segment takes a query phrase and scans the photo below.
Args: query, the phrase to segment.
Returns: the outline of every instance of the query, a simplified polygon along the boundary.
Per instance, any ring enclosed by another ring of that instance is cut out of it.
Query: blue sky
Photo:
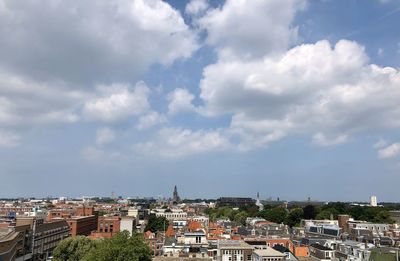
[[[126,196],[170,196],[175,183],[182,197],[193,198],[209,198],[223,196],[255,196],[258,190],[262,198],[333,200],[367,201],[371,195],[377,195],[379,201],[399,201],[400,163],[400,0],[323,0],[317,1],[295,0],[214,1],[210,0],[172,1],[149,0],[95,1],[26,2],[21,0],[0,0],[0,197],[27,196],[84,196],[116,194]]]

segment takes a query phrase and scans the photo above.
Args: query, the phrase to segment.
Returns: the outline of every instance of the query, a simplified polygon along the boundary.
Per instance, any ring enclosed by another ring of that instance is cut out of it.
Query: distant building
[[[232,197],[220,197],[222,198],[217,199],[216,205],[218,206],[216,207],[233,207],[237,208],[249,206],[255,206],[256,201],[254,199],[250,198]]]
[[[256,203],[256,205],[259,209],[259,211],[261,211],[265,208],[264,207],[260,200],[259,196],[259,192],[257,192],[257,199],[255,205]]]
[[[162,209],[157,209],[153,210],[153,212],[154,215],[155,213],[156,217],[164,217],[169,220],[186,220],[187,218],[187,213],[180,209],[174,209],[170,210]]]
[[[373,195],[372,197],[371,195],[370,202],[370,206],[375,207],[377,207],[378,206],[377,201],[377,197]]]
[[[180,198],[177,190],[177,186],[175,185],[173,193],[172,202],[173,204],[177,204],[180,203],[181,199]]]

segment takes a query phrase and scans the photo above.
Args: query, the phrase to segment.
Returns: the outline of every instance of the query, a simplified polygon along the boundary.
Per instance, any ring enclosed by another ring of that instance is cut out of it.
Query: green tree
[[[128,231],[124,231],[117,234],[113,237],[109,239],[104,239],[102,240],[83,257],[82,261],[151,261],[151,251],[147,244],[146,244],[142,235],[136,233],[130,236]]]
[[[96,242],[84,236],[77,236],[75,237],[71,237],[67,238],[60,242],[53,252],[53,256],[55,261],[78,261],[82,259],[86,253],[95,247]]]
[[[303,208],[304,216],[305,219],[315,219],[316,215],[317,215],[317,211],[315,207],[316,206],[310,205],[308,205]]]
[[[291,210],[287,216],[286,221],[285,219],[285,224],[289,225],[290,227],[299,226],[300,224],[300,222],[303,217],[303,209],[301,208],[295,208]]]
[[[234,216],[234,221],[243,225],[245,225],[247,217],[248,217],[248,214],[244,211],[242,211],[238,213]]]
[[[269,221],[277,223],[282,223],[285,221],[287,214],[287,210],[281,206],[270,209],[261,211],[259,213],[260,216]]]
[[[149,231],[153,232],[162,231],[166,230],[169,224],[168,220],[164,217],[157,217],[154,215],[150,215],[148,222],[148,223],[145,228],[145,231],[151,230]]]
[[[387,210],[383,210],[378,213],[374,219],[374,222],[379,223],[387,223],[391,224],[394,223],[394,219],[393,221],[392,219],[389,212]]]

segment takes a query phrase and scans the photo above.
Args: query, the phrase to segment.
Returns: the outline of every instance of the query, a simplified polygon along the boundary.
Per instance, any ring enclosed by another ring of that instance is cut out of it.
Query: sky
[[[0,0],[0,197],[46,197],[111,196],[112,192],[122,196],[137,196],[170,197],[175,184],[182,198],[214,198],[222,196],[239,196],[254,197],[259,191],[261,199],[278,198],[285,200],[368,201],[373,194],[381,201],[400,202],[400,0],[394,0],[217,0],[103,0],[68,1],[50,0]]]

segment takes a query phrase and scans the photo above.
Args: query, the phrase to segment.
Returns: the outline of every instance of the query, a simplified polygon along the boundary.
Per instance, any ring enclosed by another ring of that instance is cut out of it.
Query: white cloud
[[[0,129],[0,148],[3,147],[8,147],[6,148],[14,147],[18,146],[20,142],[20,139],[19,135],[16,134],[2,129]]]
[[[347,135],[341,135],[334,137],[327,137],[325,134],[321,133],[317,133],[313,136],[312,140],[315,145],[320,146],[330,146],[339,144],[343,143],[347,141],[348,137]]]
[[[172,115],[182,112],[190,112],[195,110],[195,108],[192,103],[195,97],[194,95],[190,93],[187,89],[177,88],[167,95],[167,100],[169,101],[168,108],[168,113]]]
[[[281,133],[280,137],[294,133],[311,134],[319,133],[314,138],[314,142],[319,142],[323,145],[332,145],[344,142],[349,136],[362,132],[373,130],[391,129],[400,127],[400,73],[397,69],[388,67],[383,68],[369,63],[363,47],[354,42],[342,40],[332,47],[328,41],[320,41],[314,44],[305,44],[292,48],[282,55],[253,60],[240,59],[220,60],[216,63],[205,68],[203,73],[204,77],[201,82],[201,97],[206,105],[201,111],[206,111],[205,115],[232,115],[231,127],[240,128],[249,136],[253,135],[262,137],[274,133]]]
[[[138,82],[134,88],[132,88],[128,85],[124,84],[116,84],[109,86],[99,86],[98,88],[100,96],[86,102],[84,106],[83,113],[85,117],[91,120],[97,120],[107,122],[113,122],[126,119],[131,116],[140,115],[147,112],[149,108],[148,96],[150,91],[148,87],[142,82]]]
[[[62,1],[44,0],[39,3],[35,1],[13,0],[0,0],[1,11],[0,20],[0,67],[23,75],[42,80],[59,79],[74,85],[78,84],[84,86],[91,84],[106,82],[123,82],[144,72],[151,64],[158,63],[168,65],[177,59],[190,57],[192,53],[197,47],[196,36],[185,23],[180,13],[166,2],[159,0],[117,0],[99,1],[95,0],[79,1]]]
[[[98,129],[96,135],[96,143],[99,147],[100,146],[110,143],[114,141],[116,137],[115,133],[112,129],[107,127],[103,127],[103,128]]]
[[[68,123],[75,122],[79,120],[78,110],[81,103],[88,95],[87,91],[72,90],[67,87],[63,81],[52,81],[48,82],[42,81],[35,81],[29,78],[23,77],[0,69],[0,125],[4,126],[15,127],[28,126],[49,123]]]
[[[388,142],[385,140],[381,138],[373,145],[373,148],[378,149],[380,149],[386,146],[387,146]]]
[[[158,112],[154,111],[151,111],[146,114],[140,117],[139,116],[139,121],[137,127],[140,130],[146,129],[163,123],[167,121],[166,117],[164,115],[160,115]]]
[[[227,0],[222,7],[211,9],[198,21],[200,28],[207,30],[207,43],[217,47],[219,56],[226,58],[231,56],[245,58],[255,58],[269,54],[285,51],[288,46],[296,41],[297,37],[297,28],[291,26],[296,11],[305,7],[305,1],[299,0],[272,0],[268,1],[262,0]]]
[[[189,129],[175,128],[164,128],[159,130],[156,137],[152,141],[136,144],[134,147],[135,151],[152,155],[156,154],[165,157],[181,157],[193,154],[219,150],[226,150],[232,146],[221,130],[199,130],[193,131]]]
[[[400,154],[400,143],[394,143],[386,147],[379,150],[378,152],[379,158],[385,159],[386,158],[391,158],[395,157]]]
[[[185,10],[185,12],[191,15],[198,15],[198,14],[203,12],[209,8],[208,0],[192,0],[186,5]]]

